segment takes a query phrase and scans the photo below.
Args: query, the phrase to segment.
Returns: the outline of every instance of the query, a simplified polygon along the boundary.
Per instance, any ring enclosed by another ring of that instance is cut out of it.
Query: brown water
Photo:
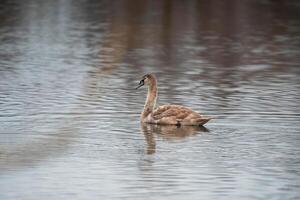
[[[62,1],[2,0],[0,6],[0,199],[202,199],[300,199],[300,93],[300,3],[296,1],[128,1],[67,0]],[[150,72],[156,73],[159,80],[159,104],[174,103],[188,106],[206,115],[219,117],[207,124],[205,128],[140,125],[139,116],[145,99],[146,89],[134,90],[141,76]]]

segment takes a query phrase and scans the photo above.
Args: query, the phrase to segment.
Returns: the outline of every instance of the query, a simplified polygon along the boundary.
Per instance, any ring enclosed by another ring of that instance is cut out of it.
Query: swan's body
[[[204,124],[208,122],[211,118],[202,116],[198,113],[186,107],[178,105],[164,105],[160,106],[155,109],[155,107],[157,96],[157,82],[155,76],[152,74],[146,74],[140,82],[138,88],[144,85],[148,85],[148,92],[147,97],[143,111],[140,118],[142,123],[147,123],[171,125],[194,125],[199,126]]]

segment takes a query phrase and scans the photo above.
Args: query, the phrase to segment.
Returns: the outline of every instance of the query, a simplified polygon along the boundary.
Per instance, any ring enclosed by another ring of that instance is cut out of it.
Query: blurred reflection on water
[[[139,199],[143,198],[154,199],[165,197],[172,199],[220,198],[224,199],[257,198],[296,199],[300,197],[300,143],[299,128],[300,24],[299,11],[300,5],[298,1],[131,1],[67,1],[3,0],[0,5],[0,199],[57,199],[64,198]],[[186,105],[207,115],[220,117],[203,128],[139,125],[139,114],[143,107],[146,91],[135,91],[134,88],[142,75],[149,72],[155,72],[159,80],[159,104],[173,103]]]
[[[142,130],[144,134],[147,145],[147,154],[151,154],[155,153],[156,145],[156,136],[161,137],[167,140],[171,140],[182,139],[186,137],[194,135],[200,132],[209,132],[209,130],[203,126],[202,127],[190,126],[184,126],[180,127],[174,126],[164,126],[149,124],[141,124]]]

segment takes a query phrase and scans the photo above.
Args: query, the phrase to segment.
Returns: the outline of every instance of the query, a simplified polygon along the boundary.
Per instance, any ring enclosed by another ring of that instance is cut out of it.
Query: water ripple
[[[4,1],[0,3],[0,150],[0,199],[197,199],[299,199],[300,161],[300,151],[299,122],[300,118],[299,69],[300,60],[299,47],[300,24],[296,14],[300,3],[280,1],[241,3],[213,1],[209,4],[196,1],[177,2],[165,1],[117,1],[113,3],[93,0],[87,1],[24,1]],[[146,96],[146,89],[134,90],[143,74],[154,72],[158,79],[159,93],[158,104],[182,104],[200,112],[204,115],[215,117],[206,127],[188,127],[141,125],[139,119]]]

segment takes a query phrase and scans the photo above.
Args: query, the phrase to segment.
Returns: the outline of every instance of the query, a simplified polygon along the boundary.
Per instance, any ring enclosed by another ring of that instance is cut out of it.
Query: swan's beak
[[[143,86],[144,84],[144,80],[141,80],[139,83],[138,87],[135,88],[137,89]]]

